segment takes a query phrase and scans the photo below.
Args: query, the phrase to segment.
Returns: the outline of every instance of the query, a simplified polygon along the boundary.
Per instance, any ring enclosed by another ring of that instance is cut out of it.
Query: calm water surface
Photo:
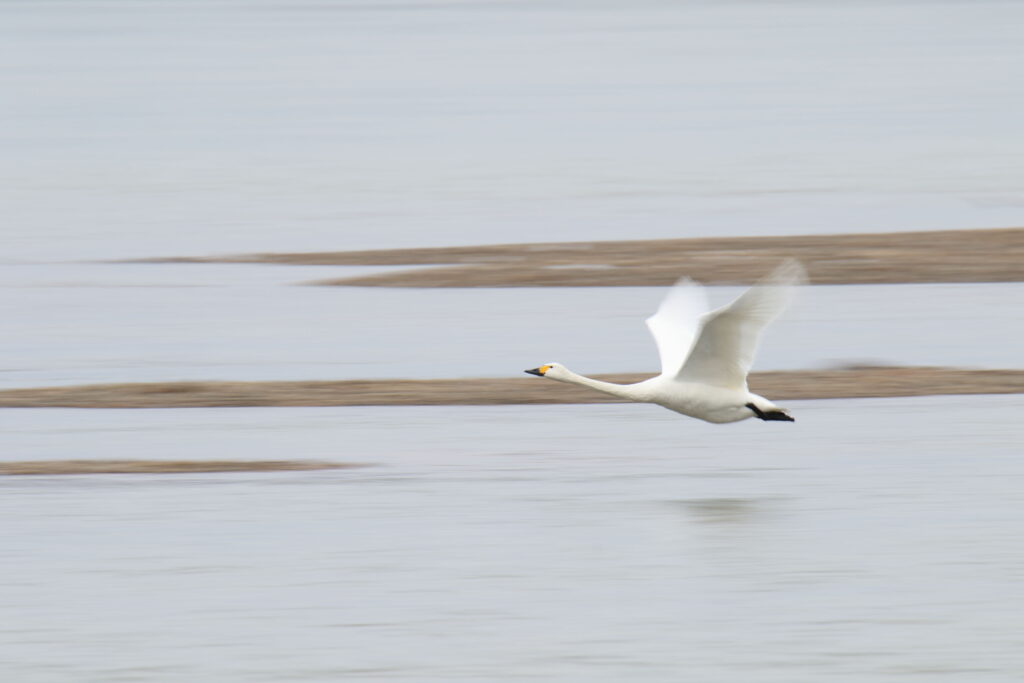
[[[1009,681],[1024,675],[1024,520],[1021,396],[792,402],[798,423],[710,426],[646,406],[108,411],[26,410],[5,426],[5,452],[17,458],[110,457],[313,457],[372,465],[363,469],[282,474],[7,478],[0,482],[4,562],[0,567],[5,672],[17,681],[306,680],[792,681],[796,680]]]
[[[339,275],[338,269],[70,263],[124,257],[511,242],[1024,225],[1022,111],[1021,3],[994,0],[862,2],[516,2],[193,0],[0,2],[0,35],[5,47],[1,141],[0,387],[150,380],[506,376],[554,359],[584,372],[651,370],[657,357],[641,323],[663,294],[652,288],[434,291],[290,287],[295,282]],[[1016,681],[1024,679],[1024,522],[1021,396],[793,402],[798,423],[713,427],[646,406],[108,411],[0,410],[1,458],[315,458],[368,464],[360,469],[304,473],[0,478],[0,672],[16,683],[211,681],[826,681]],[[1022,285],[810,287],[765,338],[758,368],[795,368],[864,361],[1019,368]]]
[[[327,379],[387,377],[458,377],[519,375],[523,369],[556,360],[582,373],[656,371],[658,358],[642,320],[657,310],[664,288],[409,289],[305,287],[287,285],[353,269],[224,265],[79,265],[55,264],[0,267],[0,310],[7,336],[0,340],[0,387],[131,381]],[[863,362],[996,368],[1020,366],[1019,346],[1007,341],[1024,337],[1024,284],[873,285],[804,287],[793,308],[766,332],[756,367],[760,369],[794,369]],[[711,288],[712,305],[725,304],[741,290],[736,288]]]
[[[702,0],[401,1],[159,0],[40,2],[9,0],[0,4],[0,39],[7,48],[2,83],[10,105],[0,110],[0,200],[5,218],[3,261],[507,242],[1003,226],[1024,224],[1024,138],[1018,117],[1024,102],[1024,64],[1019,47],[1024,4],[1002,0],[853,2]]]

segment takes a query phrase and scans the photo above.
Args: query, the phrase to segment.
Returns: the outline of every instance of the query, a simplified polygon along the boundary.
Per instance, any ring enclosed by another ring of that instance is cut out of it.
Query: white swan
[[[704,289],[698,284],[684,277],[670,290],[655,314],[646,321],[658,347],[662,368],[661,375],[635,384],[621,385],[597,380],[576,374],[559,363],[549,363],[524,372],[572,384],[577,384],[632,401],[657,404],[679,413],[713,423],[731,423],[754,417],[767,421],[794,421],[793,417],[767,399],[749,391],[746,380],[762,329],[787,307],[795,286],[806,281],[805,270],[796,260],[787,260],[766,278],[726,306],[709,312]]]

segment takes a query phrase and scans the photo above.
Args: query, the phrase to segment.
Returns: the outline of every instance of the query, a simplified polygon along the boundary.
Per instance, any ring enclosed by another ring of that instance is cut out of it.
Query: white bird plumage
[[[645,321],[658,347],[662,370],[660,375],[636,384],[618,385],[578,375],[558,363],[550,363],[525,372],[569,383],[581,385],[631,401],[653,403],[685,415],[714,423],[728,423],[756,417],[766,421],[795,421],[790,415],[767,399],[749,391],[746,379],[753,362],[760,335],[765,326],[781,314],[789,304],[795,287],[806,282],[805,270],[796,260],[788,259],[768,276],[726,306],[709,312],[704,288],[688,278],[680,279],[667,294],[655,314]]]

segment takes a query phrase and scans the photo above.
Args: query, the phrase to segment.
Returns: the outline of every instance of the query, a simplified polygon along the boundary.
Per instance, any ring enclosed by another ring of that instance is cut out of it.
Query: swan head
[[[567,371],[565,367],[557,363],[549,363],[536,368],[525,370],[524,372],[528,374],[555,379],[560,379],[563,375]]]

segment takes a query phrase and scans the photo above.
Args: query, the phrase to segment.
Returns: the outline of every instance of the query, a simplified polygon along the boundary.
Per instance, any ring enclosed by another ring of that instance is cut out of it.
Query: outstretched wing
[[[669,291],[661,303],[656,313],[645,321],[656,343],[661,362],[662,374],[671,377],[678,373],[692,346],[700,325],[701,316],[707,313],[709,307],[703,287],[688,278],[682,278]]]
[[[760,335],[765,326],[783,312],[790,302],[795,286],[806,282],[805,270],[797,261],[790,259],[781,264],[774,272],[728,305],[704,315],[701,319],[700,331],[689,355],[676,376],[679,381],[704,383],[727,388],[746,389],[746,377],[752,365]]]

